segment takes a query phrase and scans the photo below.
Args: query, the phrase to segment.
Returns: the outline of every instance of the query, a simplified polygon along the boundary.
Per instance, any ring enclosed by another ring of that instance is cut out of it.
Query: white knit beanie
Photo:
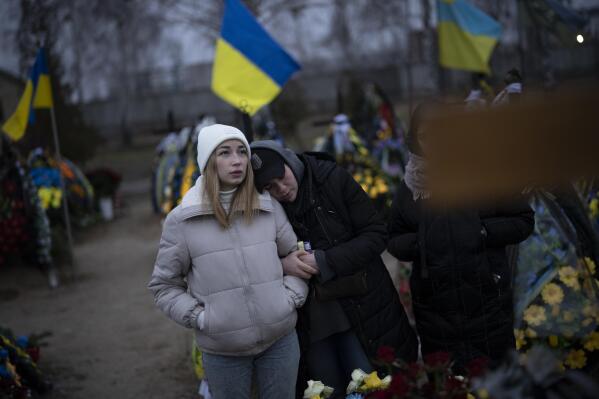
[[[204,174],[204,170],[210,156],[219,145],[225,141],[235,139],[241,141],[246,148],[248,153],[248,160],[251,156],[251,152],[249,143],[243,133],[238,129],[231,126],[219,124],[216,124],[202,128],[198,134],[197,147],[198,153],[197,160],[201,175]]]

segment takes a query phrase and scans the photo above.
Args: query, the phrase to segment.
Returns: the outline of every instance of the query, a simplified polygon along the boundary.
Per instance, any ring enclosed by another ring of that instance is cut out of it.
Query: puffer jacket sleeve
[[[390,237],[387,248],[390,253],[399,260],[407,262],[413,261],[417,259],[419,255],[418,238],[418,234],[416,230],[410,226],[404,215],[405,210],[401,208],[405,199],[401,197],[407,193],[400,188],[396,194],[391,207],[390,216],[388,227]]]
[[[286,256],[297,249],[297,237],[290,223],[289,222],[284,210],[279,202],[272,198],[272,203],[274,207],[274,212],[276,224],[276,239],[278,255],[282,258]]]
[[[377,212],[373,203],[370,198],[348,172],[338,166],[331,176],[342,199],[347,216],[351,224],[353,238],[330,248],[325,251],[326,262],[335,272],[338,277],[349,276],[365,269],[385,250],[387,238],[387,231],[384,221]]]
[[[525,240],[533,231],[535,222],[534,217],[534,212],[527,203],[526,199],[522,196],[501,204],[496,210],[494,215],[487,217],[482,216],[481,221],[486,231],[485,245],[489,247],[494,248],[517,244]]]
[[[186,242],[177,219],[176,213],[179,208],[175,208],[167,217],[164,224],[158,252],[152,275],[148,288],[153,292],[156,305],[170,318],[182,326],[195,329],[198,315],[202,312],[203,308],[196,298],[189,294],[185,278],[189,270],[191,261]]]
[[[279,257],[285,257],[290,253],[298,249],[297,244],[297,237],[291,226],[285,213],[281,205],[273,198],[272,200],[274,209],[277,233],[277,247]],[[305,281],[300,278],[293,276],[284,276],[283,280],[286,290],[298,309],[304,304],[307,298],[309,288]]]

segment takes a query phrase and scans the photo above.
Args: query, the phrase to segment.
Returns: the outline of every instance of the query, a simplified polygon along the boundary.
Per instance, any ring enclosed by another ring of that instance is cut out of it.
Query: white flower
[[[308,382],[308,386],[304,392],[303,399],[311,399],[315,397],[319,397],[320,398],[325,399],[331,396],[334,390],[333,388],[325,386],[321,381],[316,381],[310,380]]]
[[[362,385],[364,380],[368,375],[367,373],[360,369],[356,369],[351,373],[352,380],[349,384],[346,391],[347,395],[358,391],[358,388]]]

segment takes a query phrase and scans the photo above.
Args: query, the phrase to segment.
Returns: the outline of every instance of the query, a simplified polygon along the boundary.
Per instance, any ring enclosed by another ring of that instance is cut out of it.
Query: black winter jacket
[[[415,333],[409,324],[407,317],[391,279],[380,256],[386,247],[387,233],[385,223],[377,213],[370,199],[348,172],[338,166],[325,154],[310,153],[299,156],[305,167],[304,175],[298,196],[303,195],[301,210],[283,204],[289,219],[299,239],[311,242],[313,250],[324,250],[327,265],[335,274],[331,280],[324,283],[312,280],[310,298],[319,295],[338,300],[368,356],[374,357],[379,346],[390,346],[396,349],[399,356],[408,362],[417,359],[417,341]],[[309,343],[310,328],[307,315],[310,307],[307,303],[300,311],[298,330],[302,347]]]
[[[524,241],[531,233],[534,226],[534,214],[523,197],[491,209],[432,209],[422,200],[414,201],[411,190],[403,183],[399,187],[391,210],[389,252],[402,261],[412,261],[414,265],[410,281],[417,330],[421,340],[423,355],[438,351],[450,352],[458,367],[464,366],[471,360],[478,357],[486,357],[492,360],[499,360],[508,349],[514,347],[513,320],[512,276],[506,255],[506,246]]]

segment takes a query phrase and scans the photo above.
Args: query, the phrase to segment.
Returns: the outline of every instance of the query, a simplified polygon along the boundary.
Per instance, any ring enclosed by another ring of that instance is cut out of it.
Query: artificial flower
[[[563,314],[563,320],[568,323],[574,321],[575,317],[575,316],[574,312],[570,311],[564,311]]]
[[[599,201],[597,198],[593,198],[590,203],[589,205],[591,216],[591,217],[595,218],[595,217],[599,216]]]
[[[593,317],[597,319],[599,319],[599,307],[594,303],[588,303],[583,307],[582,311],[583,315],[587,317]]]
[[[387,389],[391,382],[391,376],[388,376],[381,380],[378,375],[376,371],[374,371],[367,376],[363,381],[363,385],[361,386],[361,390],[366,391],[364,392],[370,391]]]
[[[578,369],[583,368],[586,364],[586,358],[585,354],[583,350],[574,350],[570,352],[569,352],[564,363],[568,366],[573,369]]]
[[[535,305],[531,305],[524,311],[524,320],[529,324],[533,326],[537,326],[541,325],[545,320],[546,322],[546,317],[545,308],[541,306]]]
[[[439,351],[441,352],[436,352],[428,354],[424,356],[424,363],[428,366],[435,368],[436,367],[445,367],[449,365],[450,359],[450,354],[447,352],[443,352]]]
[[[349,384],[347,388],[347,394],[356,392],[363,393],[374,391],[387,389],[389,386],[392,380],[390,376],[388,376],[381,380],[378,376],[376,371],[369,374],[360,369],[356,369],[352,374],[352,380]]]
[[[530,338],[536,338],[537,336],[537,334],[535,330],[531,328],[527,328],[525,331],[526,336]]]
[[[518,329],[514,329],[514,334],[516,342],[516,349],[519,350],[526,345],[526,339],[524,331]]]
[[[398,373],[393,376],[391,384],[389,388],[390,392],[400,397],[404,397],[410,390],[410,385],[405,375],[401,373]]]
[[[592,258],[586,257],[584,258],[584,262],[588,267],[591,274],[594,275],[596,270],[596,265]]]
[[[559,273],[559,277],[562,282],[567,286],[577,291],[580,289],[580,286],[578,278],[578,271],[571,266],[565,266],[560,268]]]
[[[564,297],[564,293],[561,287],[554,283],[549,283],[544,286],[541,293],[543,299],[547,304],[552,305],[558,305],[563,301]]]
[[[489,359],[485,357],[478,357],[473,359],[466,365],[466,369],[470,377],[473,378],[481,376],[487,371],[489,364]]]
[[[304,392],[303,399],[325,399],[331,396],[334,391],[334,389],[330,387],[325,386],[321,381],[316,381],[310,380],[308,382],[308,386]]]
[[[599,332],[595,331],[593,331],[585,338],[584,343],[584,348],[589,351],[599,350]]]
[[[377,354],[377,359],[384,363],[389,364],[393,363],[395,360],[395,350],[392,348],[388,346],[383,346],[378,349]]]

